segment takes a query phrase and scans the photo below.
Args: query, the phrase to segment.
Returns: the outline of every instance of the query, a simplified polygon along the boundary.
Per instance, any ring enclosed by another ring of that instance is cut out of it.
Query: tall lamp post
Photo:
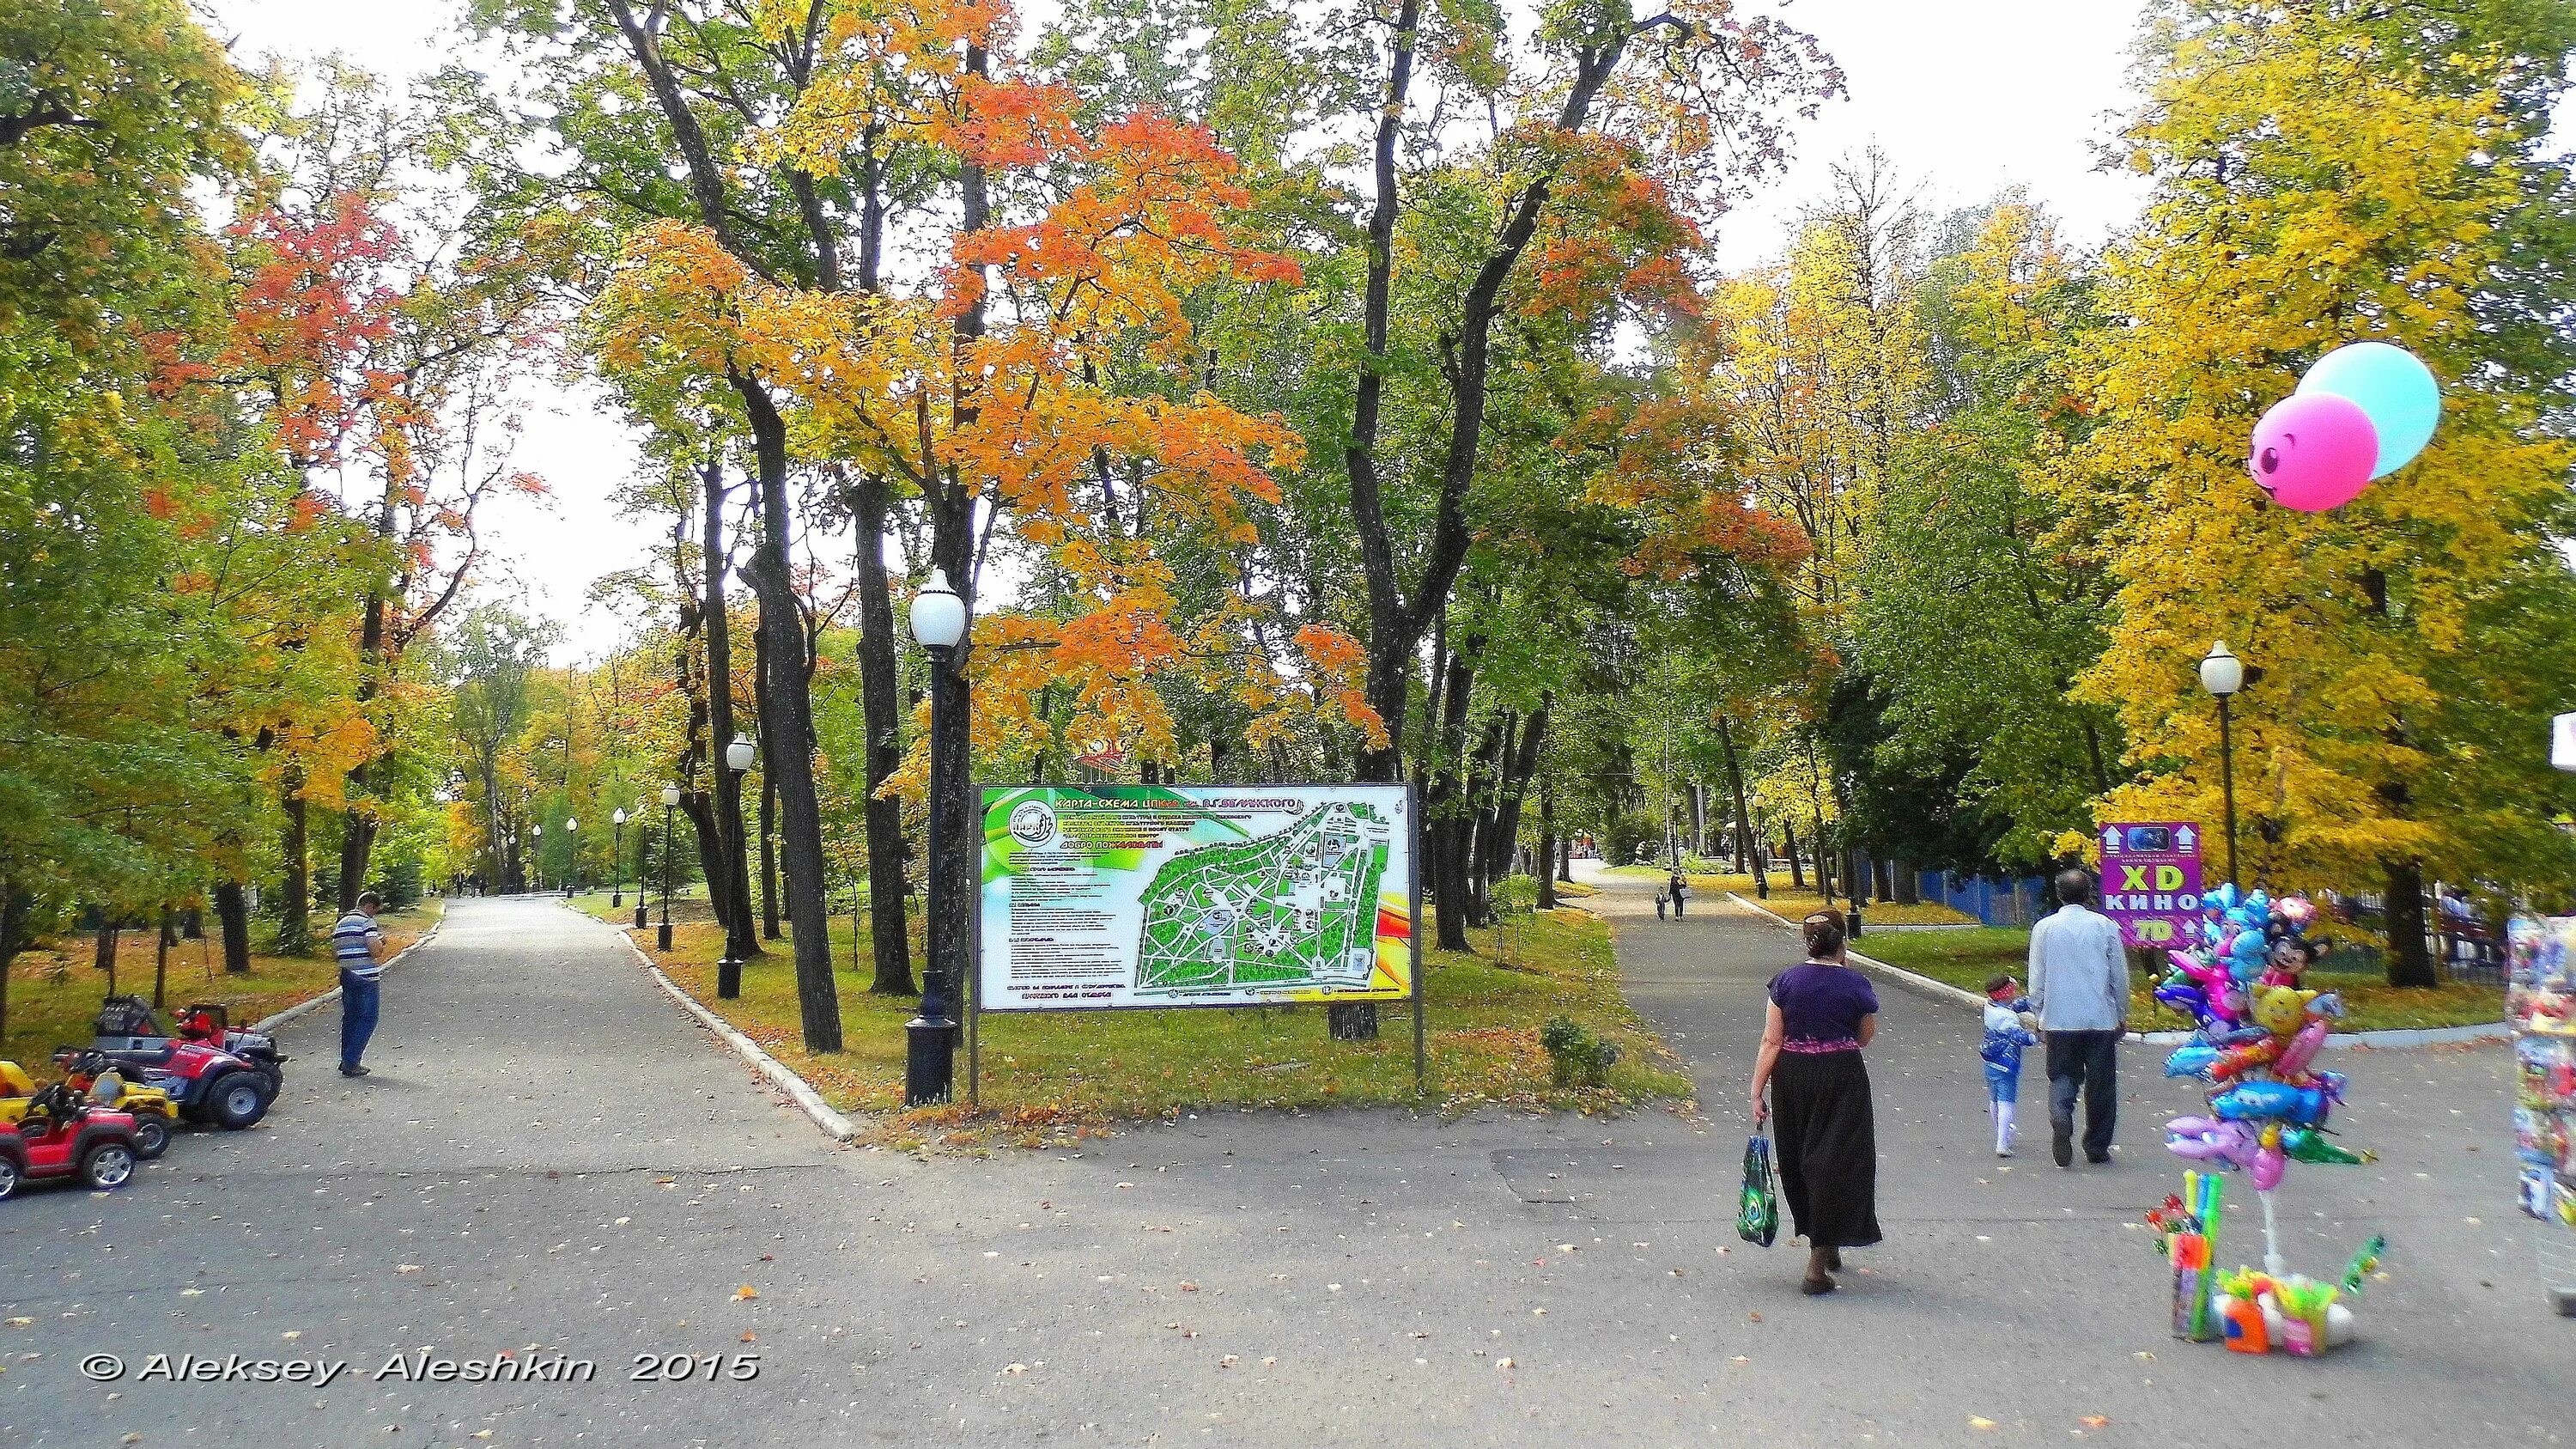
[[[542,863],[542,823],[532,825],[531,832],[530,867],[532,889],[543,890]]]
[[[941,947],[948,937],[943,930],[945,912],[952,908],[943,885],[941,843],[947,824],[943,818],[951,773],[960,763],[948,757],[942,724],[943,679],[968,628],[968,610],[941,570],[935,567],[909,606],[910,631],[929,656],[931,676],[930,776],[926,834],[926,937],[933,944],[926,964],[919,1015],[907,1024],[905,1105],[918,1107],[951,1100],[957,1030],[952,1003],[956,985]]]
[[[671,858],[670,846],[672,827],[671,812],[682,796],[678,786],[666,784],[661,793],[664,815],[661,851],[661,913],[657,941],[657,950],[666,955],[672,950],[672,925],[670,916]],[[639,927],[641,923],[640,915],[644,908],[639,900]]]
[[[623,807],[613,810],[612,819],[613,836],[612,853],[612,909],[622,908],[622,827],[628,817]]]
[[[565,828],[568,833],[568,870],[563,884],[566,898],[570,899],[578,883],[580,875],[578,853],[578,821],[576,817],[567,817]]]
[[[2243,662],[2220,640],[2198,664],[2199,679],[2205,690],[2215,698],[2220,729],[2225,855],[2228,881],[2239,882],[2237,854],[2237,821],[2232,770],[2231,698],[2244,686],[2245,674]]]
[[[729,914],[726,948],[718,963],[718,996],[723,999],[738,999],[743,961],[749,939],[747,912],[736,911]],[[755,762],[756,748],[746,735],[739,734],[725,747],[723,766],[737,776],[747,773]]]

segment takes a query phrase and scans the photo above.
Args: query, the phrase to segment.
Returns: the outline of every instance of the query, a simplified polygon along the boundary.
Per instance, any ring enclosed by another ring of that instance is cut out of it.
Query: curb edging
[[[765,1051],[757,1043],[697,1001],[656,966],[626,930],[610,927],[653,981],[688,1014],[716,1034],[725,1045],[789,1099],[790,1103],[837,1143],[848,1145],[859,1133],[859,1128],[821,1097],[811,1084]]]
[[[2383,1049],[2436,1045],[2510,1041],[2514,1033],[2508,1024],[2501,1021],[2440,1028],[2403,1028],[2329,1034],[2322,1045],[2327,1048]],[[1850,959],[1884,975],[1916,993],[1981,1010],[1987,1003],[1974,993],[1853,951],[1848,951]],[[2130,1031],[2123,1040],[2154,1046],[2180,1046],[2200,1040],[2197,1032],[2183,1030]],[[1785,928],[1796,930],[1794,923],[1730,890],[1728,898]]]
[[[259,1034],[274,1035],[279,1027],[317,1010],[341,997],[343,989],[336,985],[324,992],[261,1020],[245,1029]],[[441,918],[410,944],[383,963],[384,968],[390,968],[432,941],[445,924],[445,914],[442,910]]]

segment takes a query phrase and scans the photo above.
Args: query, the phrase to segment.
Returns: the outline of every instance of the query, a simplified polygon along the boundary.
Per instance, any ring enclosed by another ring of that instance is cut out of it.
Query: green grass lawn
[[[2451,983],[2429,990],[2392,988],[2374,975],[2311,971],[2306,984],[2342,994],[2349,1012],[2337,1029],[2352,1031],[2482,1024],[2501,1020],[2503,997],[2501,987]],[[1974,930],[1867,934],[1857,949],[1889,964],[1979,993],[1993,973],[2009,971],[2026,984],[2028,928],[1979,928]],[[2162,973],[2133,972],[2131,1026],[2138,1030],[2183,1029],[2191,1025],[2178,1014],[2153,1002],[2150,992]]]
[[[653,953],[651,931],[638,942],[677,983],[799,1073],[841,1110],[866,1115],[874,1139],[909,1148],[934,1135],[960,1145],[999,1139],[1033,1146],[1129,1120],[1221,1107],[1302,1108],[1358,1104],[1424,1104],[1455,1112],[1486,1103],[1610,1112],[1692,1091],[1685,1069],[1620,995],[1606,926],[1577,909],[1536,915],[1509,928],[1498,952],[1495,931],[1474,932],[1478,955],[1427,952],[1428,1094],[1413,1092],[1411,1010],[1405,1003],[1380,1004],[1381,1037],[1365,1044],[1331,1041],[1321,1005],[1214,1010],[1135,1010],[983,1017],[981,1113],[957,1107],[900,1112],[905,1022],[915,1014],[919,998],[870,995],[870,974],[853,962],[849,917],[834,921],[834,955],[846,1050],[823,1056],[803,1051],[789,942],[770,942],[768,954],[746,966],[741,998],[722,1003],[713,992],[721,935],[701,910],[684,923],[675,904],[674,952]],[[1567,1014],[1622,1048],[1606,1088],[1554,1088],[1539,1028],[1556,1014]]]
[[[94,936],[67,934],[21,954],[9,967],[6,1035],[0,1038],[0,1056],[17,1062],[40,1082],[59,1075],[49,1059],[55,1046],[86,1045],[92,1037],[91,1025],[109,983],[94,965]],[[220,943],[209,940],[180,942],[170,953],[163,1000],[172,1008],[194,1002],[222,1002],[235,1026],[245,1026],[337,986],[337,968],[325,945],[320,954],[300,958],[253,954],[251,972],[237,976],[222,971]],[[154,985],[155,934],[150,929],[124,932],[118,955],[116,990],[151,999]],[[430,898],[411,910],[381,916],[393,951],[408,946],[437,921],[444,903]],[[330,921],[317,916],[316,933],[327,933]]]

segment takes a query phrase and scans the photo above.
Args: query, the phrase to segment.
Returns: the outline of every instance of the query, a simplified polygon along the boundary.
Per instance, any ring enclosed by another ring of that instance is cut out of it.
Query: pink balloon
[[[2275,1062],[2274,1069],[2278,1075],[2286,1077],[2301,1073],[2320,1050],[2329,1032],[2329,1024],[2324,1018],[2312,1018],[2301,1026]]]
[[[2277,1187],[2286,1170],[2286,1157],[2279,1148],[2259,1148],[2253,1158],[2248,1172],[2257,1191],[2267,1192]]]
[[[2252,435],[2248,463],[2253,479],[2282,506],[2305,512],[2322,512],[2348,502],[2367,487],[2377,460],[2378,437],[2369,416],[2356,402],[2328,393],[2298,393],[2282,400],[2261,417]]]

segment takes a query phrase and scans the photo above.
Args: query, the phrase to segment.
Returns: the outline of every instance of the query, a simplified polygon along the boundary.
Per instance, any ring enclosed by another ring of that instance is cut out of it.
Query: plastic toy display
[[[2193,1016],[2199,1037],[2168,1055],[2164,1075],[2206,1083],[2208,1114],[2177,1116],[2166,1124],[2168,1150],[2209,1168],[2244,1170],[2262,1206],[2263,1270],[2216,1267],[2223,1186],[2217,1170],[2185,1172],[2186,1192],[2148,1215],[2175,1273],[2175,1333],[2197,1341],[2223,1338],[2234,1351],[2314,1356],[2350,1338],[2353,1315],[2339,1300],[2356,1296],[2385,1246],[2380,1238],[2365,1247],[2338,1282],[2321,1282],[2290,1273],[2279,1249],[2274,1196],[2292,1163],[2356,1164],[2373,1156],[2333,1141],[2325,1124],[2345,1098],[2345,1076],[2313,1067],[2342,1005],[2336,996],[2303,988],[2299,980],[2311,953],[2305,933],[2317,914],[2310,902],[2222,885],[2203,895],[2205,916],[2198,946],[2169,953],[2172,971],[2154,991],[2156,1001]]]
[[[2514,918],[2507,929],[2510,960],[2507,1017],[2515,1032],[2516,1089],[2513,1128],[2518,1170],[2518,1203],[2524,1212],[2550,1226],[2539,1236],[2541,1279],[2560,1313],[2576,1317],[2576,918],[2531,919]]]
[[[11,1197],[22,1183],[70,1179],[96,1190],[113,1190],[131,1179],[138,1160],[134,1145],[134,1120],[130,1115],[87,1103],[61,1083],[38,1088],[28,1100],[22,1117],[12,1126],[0,1129],[0,1198]]]

